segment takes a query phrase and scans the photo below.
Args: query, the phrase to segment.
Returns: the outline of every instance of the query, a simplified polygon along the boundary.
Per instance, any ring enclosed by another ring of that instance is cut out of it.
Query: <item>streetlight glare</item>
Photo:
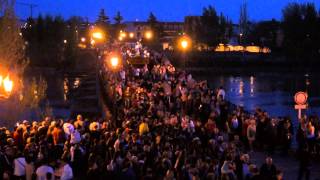
[[[119,58],[117,57],[112,57],[111,60],[111,65],[114,69],[115,68],[118,66],[119,62]]]
[[[147,31],[145,34],[145,38],[147,39],[151,39],[152,37],[152,32],[151,31]]]
[[[81,40],[81,42],[85,42],[86,40],[86,38],[82,37]]]
[[[93,32],[92,35],[93,38],[99,39],[103,39],[103,34],[100,32]]]
[[[129,35],[130,38],[133,38],[134,37],[134,33],[131,32]]]
[[[121,32],[120,34],[120,38],[121,37],[125,38],[127,35],[125,32]]]
[[[181,43],[182,48],[185,49],[188,47],[188,41],[186,40],[182,40]]]

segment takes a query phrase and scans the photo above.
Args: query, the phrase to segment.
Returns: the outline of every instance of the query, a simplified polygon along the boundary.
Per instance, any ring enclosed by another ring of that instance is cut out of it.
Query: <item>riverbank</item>
[[[192,52],[185,54],[170,52],[164,52],[165,56],[169,58],[176,67],[184,67],[190,71],[197,71],[208,72],[212,71],[225,73],[226,72],[238,72],[242,73],[255,72],[265,71],[272,72],[317,72],[320,66],[320,61],[316,60],[308,61],[307,59],[295,60],[289,60],[283,57],[274,55],[256,54],[236,54],[198,53]]]

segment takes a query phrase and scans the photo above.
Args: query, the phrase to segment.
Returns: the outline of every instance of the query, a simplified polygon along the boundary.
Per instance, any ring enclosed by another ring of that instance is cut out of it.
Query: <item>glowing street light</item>
[[[111,57],[110,61],[111,65],[114,69],[117,68],[118,64],[119,66],[119,58],[115,56],[113,57]]]
[[[63,41],[65,45],[66,43],[67,45],[67,40],[66,39]]]
[[[134,33],[130,32],[132,33],[129,33],[129,37],[132,38],[134,38]]]
[[[124,32],[120,32],[120,37],[125,38],[126,38],[127,34]]]
[[[191,42],[190,38],[189,38],[185,36],[186,37],[182,37],[179,41],[179,45],[182,50],[187,50],[190,46]]]
[[[84,37],[82,37],[81,40],[81,42],[86,42],[86,38]]]
[[[147,39],[151,39],[153,35],[151,31],[147,31],[146,33],[145,31],[145,38]]]
[[[181,45],[183,49],[186,49],[188,46],[188,41],[186,40],[182,40]]]
[[[96,39],[101,39],[99,40],[103,39],[103,34],[100,32],[93,32],[92,35],[92,37]]]
[[[186,51],[190,48],[191,44],[191,40],[188,36],[184,36],[180,38],[178,42],[178,45],[183,52],[182,56],[183,55],[182,59],[183,57],[183,68],[185,69],[187,61],[187,55]]]

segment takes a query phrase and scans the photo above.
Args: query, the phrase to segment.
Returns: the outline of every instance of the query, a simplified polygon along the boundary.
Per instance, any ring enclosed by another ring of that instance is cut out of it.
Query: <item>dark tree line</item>
[[[186,33],[192,37],[193,41],[199,44],[204,44],[213,47],[217,46],[220,43],[228,43],[230,38],[231,38],[233,29],[232,26],[232,22],[227,17],[222,14],[222,12],[219,16],[213,6],[209,6],[205,8],[204,8],[201,16],[190,21],[186,20],[185,29]]]
[[[30,65],[34,67],[52,67],[60,69],[73,67],[74,66],[78,49],[78,44],[83,36],[88,40],[90,23],[81,17],[74,16],[66,20],[59,16],[54,17],[49,15],[44,16],[40,15],[36,18],[28,18],[26,24],[21,30],[25,43],[26,55],[30,61]],[[108,41],[117,38],[120,30],[124,28],[123,23],[122,25],[123,18],[118,11],[114,18],[115,23],[111,25],[110,19],[102,8],[96,20],[95,25],[105,32]]]
[[[313,3],[300,4],[296,3],[289,3],[283,11],[283,17],[282,28],[284,36],[283,45],[284,51],[287,56],[291,58],[299,58],[304,57],[304,60],[313,59],[316,57],[319,57],[320,45],[320,14]]]
[[[75,55],[77,33],[79,33],[78,26],[82,21],[81,18],[73,17],[66,21],[60,16],[53,17],[48,15],[44,17],[40,14],[37,19],[29,18],[25,26],[22,31],[26,46],[26,54],[30,61],[30,66],[51,67],[65,67],[71,65],[72,62]]]

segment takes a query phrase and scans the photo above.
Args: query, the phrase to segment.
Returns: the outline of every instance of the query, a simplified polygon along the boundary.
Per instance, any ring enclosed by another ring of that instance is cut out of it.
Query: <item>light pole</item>
[[[118,114],[116,109],[117,103],[117,86],[118,88],[116,74],[120,68],[121,64],[121,56],[116,53],[110,53],[110,54],[106,60],[105,62],[108,68],[112,73],[114,77],[113,76],[114,81],[114,85],[112,95],[113,93],[113,100],[112,104],[113,104],[112,110],[114,119],[114,123],[115,121],[116,125],[120,125],[118,123]]]
[[[186,69],[187,57],[187,50],[189,49],[191,42],[190,38],[189,38],[186,36],[182,37],[179,41],[179,46],[182,51],[183,55],[183,67],[184,71]]]

